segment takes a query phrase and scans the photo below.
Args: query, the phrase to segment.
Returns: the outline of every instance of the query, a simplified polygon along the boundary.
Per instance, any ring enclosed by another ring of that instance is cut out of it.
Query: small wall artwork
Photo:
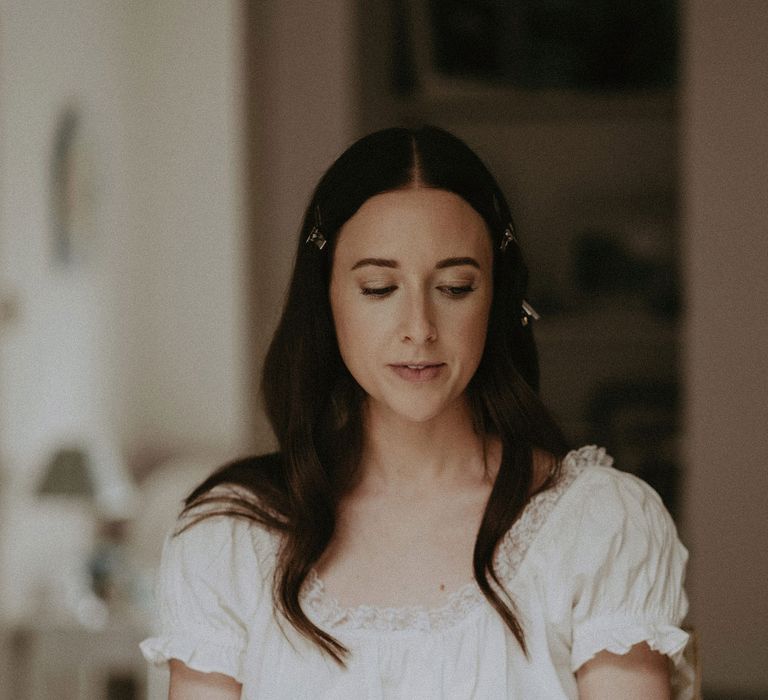
[[[85,258],[95,233],[96,180],[94,176],[92,158],[87,140],[84,136],[82,112],[77,107],[69,105],[61,109],[55,121],[51,161],[50,209],[52,233],[53,259],[57,266],[68,267]]]

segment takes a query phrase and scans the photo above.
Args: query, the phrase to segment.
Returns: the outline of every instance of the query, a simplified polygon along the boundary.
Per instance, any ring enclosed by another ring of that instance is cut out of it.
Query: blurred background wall
[[[133,518],[132,541],[153,554],[184,490],[218,461],[272,444],[255,393],[259,365],[277,318],[303,207],[318,176],[352,139],[368,130],[398,122],[433,121],[457,132],[485,157],[509,193],[533,270],[532,295],[546,313],[539,329],[546,396],[576,439],[590,439],[588,387],[635,377],[681,388],[682,402],[667,415],[675,434],[657,439],[678,469],[679,527],[691,554],[692,621],[701,639],[707,697],[748,698],[768,695],[768,600],[761,588],[768,575],[763,495],[768,487],[763,455],[768,447],[766,294],[768,141],[766,132],[768,11],[759,0],[728,2],[688,0],[679,6],[680,58],[678,88],[619,97],[587,97],[563,91],[527,92],[417,85],[393,67],[393,55],[412,53],[410,65],[423,71],[420,35],[405,37],[397,21],[409,4],[347,0],[197,3],[101,0],[6,2],[0,6],[0,519],[0,609],[4,627],[6,675],[30,684],[8,659],[28,658],[28,671],[48,632],[30,632],[61,571],[91,560],[105,519]],[[587,223],[593,230],[620,230],[673,256],[682,280],[683,312],[661,317],[623,296],[614,303],[576,287],[570,256]],[[108,504],[39,494],[53,454],[63,446],[112,457],[100,492]]]
[[[692,553],[690,588],[696,624],[701,632],[707,684],[723,690],[723,698],[750,690],[757,698],[768,696],[768,602],[764,584],[768,577],[768,526],[763,495],[768,489],[765,455],[768,450],[768,322],[768,280],[763,269],[768,260],[768,202],[765,184],[768,180],[768,57],[761,47],[768,36],[768,8],[762,2],[686,2],[684,45],[684,106],[680,122],[682,143],[681,195],[684,211],[684,266],[687,299],[684,336],[685,434],[686,455],[685,530]]]
[[[133,459],[143,459],[143,453],[200,447],[230,451],[242,448],[251,418],[246,413],[246,348],[243,331],[246,313],[243,264],[241,28],[236,5],[223,3],[200,6],[192,14],[187,3],[99,2],[6,2],[0,14],[2,90],[0,114],[2,121],[2,286],[15,308],[3,328],[0,368],[3,475],[2,496],[10,500],[1,517],[16,517],[15,495],[29,492],[55,446],[111,441]],[[51,206],[57,133],[69,110],[79,119],[67,164],[72,231],[59,233]],[[13,590],[26,594],[20,561],[27,543],[5,543],[3,603],[15,607]],[[72,238],[62,250],[61,236]]]

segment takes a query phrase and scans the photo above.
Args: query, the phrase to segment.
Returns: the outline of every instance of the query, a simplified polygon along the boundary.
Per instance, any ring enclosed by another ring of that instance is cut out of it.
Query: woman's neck
[[[500,450],[496,441],[481,437],[475,432],[469,407],[462,401],[432,420],[421,422],[410,421],[390,412],[378,411],[368,406],[365,411],[365,438],[358,490],[371,495],[431,494],[492,484],[500,457]]]

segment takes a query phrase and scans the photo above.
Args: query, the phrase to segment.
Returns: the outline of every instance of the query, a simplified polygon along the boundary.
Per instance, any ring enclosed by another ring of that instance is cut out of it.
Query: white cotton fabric
[[[685,671],[683,653],[689,635],[679,627],[689,607],[683,588],[687,551],[678,540],[674,524],[657,494],[640,479],[614,469],[604,450],[591,446],[568,453],[558,485],[534,498],[500,544],[495,562],[502,581],[513,596],[529,649],[528,658],[473,581],[454,593],[440,609],[358,607],[345,610],[328,595],[314,571],[303,588],[301,602],[308,617],[352,650],[345,670],[274,613],[271,589],[277,541],[266,529],[235,518],[215,516],[166,541],[158,586],[159,634],[141,643],[142,652],[151,663],[162,664],[172,657],[199,671],[225,673],[243,684],[242,698],[410,700],[416,699],[577,699],[574,671],[603,649],[621,655],[643,640],[674,661],[677,672]]]

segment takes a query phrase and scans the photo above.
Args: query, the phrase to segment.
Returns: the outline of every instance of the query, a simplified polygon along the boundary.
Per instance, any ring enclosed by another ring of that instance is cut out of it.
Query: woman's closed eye
[[[383,297],[389,294],[394,291],[398,287],[394,286],[385,286],[381,287],[361,287],[361,293],[366,296],[379,297]]]
[[[447,297],[454,298],[461,298],[476,290],[470,283],[463,285],[441,285],[436,288]],[[362,287],[361,292],[364,296],[368,296],[380,298],[387,296],[397,289],[397,285],[390,285],[379,287]]]
[[[468,285],[444,285],[437,288],[447,296],[454,298],[461,298],[476,290],[472,285],[466,284]]]

